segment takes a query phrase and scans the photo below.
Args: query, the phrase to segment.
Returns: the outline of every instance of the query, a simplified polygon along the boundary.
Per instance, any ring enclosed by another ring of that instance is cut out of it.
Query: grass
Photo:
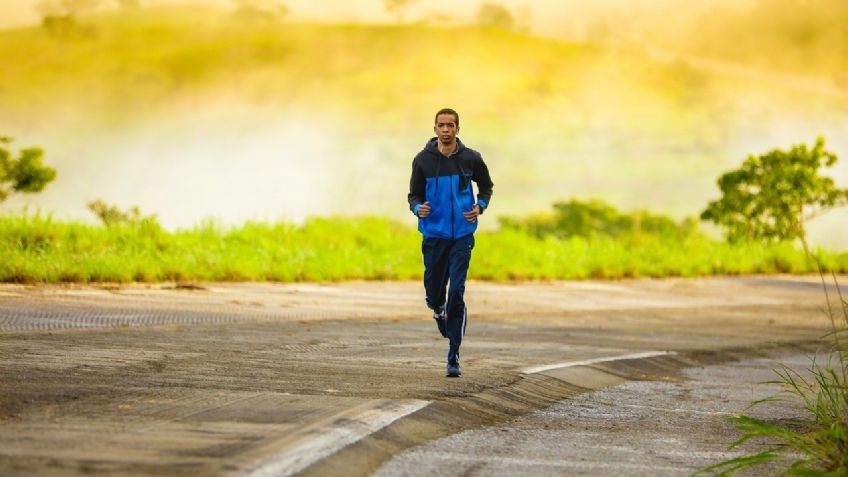
[[[59,221],[39,215],[0,216],[0,282],[47,282],[274,281],[408,280],[421,278],[420,234],[408,224],[377,217],[333,217],[308,219],[304,224],[250,222],[229,229],[208,221],[187,230],[165,231],[154,221],[108,226]],[[800,249],[790,244],[726,244],[696,233],[683,238],[643,235],[637,239],[604,237],[538,238],[520,230],[504,229],[497,232],[478,232],[469,276],[473,279],[501,281],[520,280],[690,276],[813,272]],[[820,251],[825,269],[840,273],[848,272],[848,255]]]
[[[775,424],[743,414],[729,419],[743,435],[729,447],[734,449],[751,440],[759,440],[765,449],[723,461],[700,470],[693,475],[731,476],[740,471],[756,469],[765,464],[781,465],[784,474],[793,476],[842,477],[848,476],[848,348],[844,341],[848,326],[848,303],[842,293],[835,274],[831,274],[837,293],[836,297],[829,296],[823,273],[821,273],[823,286],[827,301],[827,314],[831,324],[831,332],[825,337],[829,347],[825,353],[826,358],[823,363],[814,356],[805,374],[783,365],[775,371],[778,379],[766,383],[779,385],[783,389],[780,393],[752,403],[747,410],[765,403],[786,399],[799,403],[806,414],[801,426]]]

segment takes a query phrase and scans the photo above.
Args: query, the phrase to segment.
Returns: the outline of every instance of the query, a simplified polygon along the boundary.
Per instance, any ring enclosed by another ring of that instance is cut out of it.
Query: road
[[[520,419],[545,419],[543,413],[576,399],[593,399],[590,391],[653,382],[677,382],[690,369],[722,365],[787,352],[808,353],[827,329],[821,285],[815,277],[737,277],[729,278],[526,283],[468,283],[469,325],[463,352],[463,378],[450,380],[443,377],[446,348],[425,308],[419,282],[357,282],[337,284],[238,284],[91,286],[0,285],[0,475],[365,475],[405,468],[395,459],[455,435],[477,432],[485,444],[487,430]],[[740,366],[739,383],[748,377]],[[574,457],[563,452],[564,463]]]
[[[809,357],[795,352],[738,361],[727,364],[688,368],[672,379],[627,381],[575,396],[544,409],[499,424],[462,432],[412,448],[393,457],[376,473],[377,477],[403,476],[505,475],[560,476],[565,475],[612,476],[686,476],[702,468],[761,449],[757,444],[745,445],[738,449],[728,450],[728,445],[740,436],[725,419],[738,414],[754,400],[773,396],[781,390],[778,386],[757,384],[776,379],[773,370],[783,364],[802,371],[809,366]],[[761,405],[745,412],[761,419],[794,427],[807,417],[795,401],[785,400]],[[780,473],[773,465],[753,475],[776,475]]]

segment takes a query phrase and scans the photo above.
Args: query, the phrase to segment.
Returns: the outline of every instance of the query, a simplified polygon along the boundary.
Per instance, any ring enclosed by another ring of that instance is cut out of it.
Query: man
[[[447,377],[460,377],[459,350],[466,328],[467,312],[464,300],[465,283],[479,217],[489,205],[493,186],[487,167],[479,153],[465,146],[457,137],[459,130],[459,114],[452,109],[446,108],[436,112],[434,130],[436,134],[414,158],[408,200],[410,209],[418,218],[418,228],[423,236],[422,249],[424,265],[424,282],[427,306],[431,309],[440,333],[450,341],[447,361]],[[477,183],[479,191],[475,202],[472,181]],[[448,280],[450,285],[446,296]]]

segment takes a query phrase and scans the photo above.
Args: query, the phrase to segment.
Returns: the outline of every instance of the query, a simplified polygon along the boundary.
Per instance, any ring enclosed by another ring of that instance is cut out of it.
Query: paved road
[[[546,408],[501,424],[463,432],[416,447],[395,456],[376,473],[376,477],[520,475],[545,476],[579,475],[596,476],[685,476],[710,465],[751,452],[756,443],[728,452],[728,445],[740,436],[725,418],[738,414],[754,400],[773,396],[782,389],[774,385],[756,384],[777,379],[773,371],[783,364],[802,371],[809,366],[809,356],[802,354],[775,353],[773,357],[742,360],[731,364],[686,368],[677,379],[656,381],[629,381],[603,389],[579,395]],[[799,422],[807,418],[797,401],[787,400],[769,403],[752,409],[749,414],[773,422]],[[772,467],[769,474],[779,473]]]
[[[349,283],[333,285],[214,284],[197,287],[80,287],[0,286],[0,475],[74,475],[79,474],[166,475],[365,475],[405,450],[458,432],[497,424],[622,380],[669,379],[685,368],[760,355],[791,342],[805,349],[826,329],[821,289],[814,278],[724,278],[518,284],[469,283],[469,335],[463,349],[464,378],[448,381],[442,376],[446,344],[425,311],[419,283]]]

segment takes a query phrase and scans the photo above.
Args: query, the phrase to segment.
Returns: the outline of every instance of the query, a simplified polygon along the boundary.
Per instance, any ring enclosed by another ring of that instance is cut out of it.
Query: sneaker
[[[440,309],[434,310],[433,314],[433,318],[436,322],[438,329],[440,333],[443,337],[447,338],[445,323],[446,323],[446,310],[444,306]]]
[[[446,377],[460,377],[462,373],[459,363],[448,363],[446,371]]]

